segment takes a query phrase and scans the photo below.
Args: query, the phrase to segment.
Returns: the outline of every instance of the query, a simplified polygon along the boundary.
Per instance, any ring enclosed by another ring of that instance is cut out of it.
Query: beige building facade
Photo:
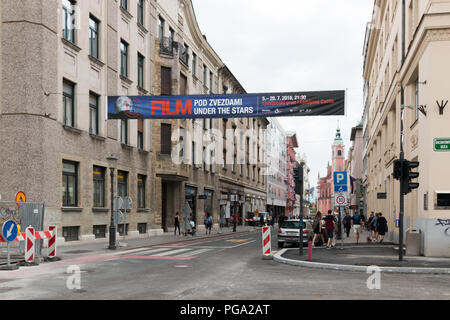
[[[393,178],[393,161],[399,157],[400,149],[400,133],[401,107],[404,104],[404,138],[403,143],[406,160],[420,161],[418,182],[421,186],[405,196],[405,230],[420,230],[423,236],[423,254],[427,256],[450,256],[450,172],[447,168],[450,160],[450,153],[446,141],[450,134],[450,109],[442,107],[450,100],[448,75],[450,71],[448,60],[450,53],[450,1],[424,0],[388,1],[375,1],[373,18],[368,27],[364,52],[365,57],[364,70],[365,92],[364,129],[364,181],[366,189],[367,212],[382,212],[389,222],[389,238],[398,241],[398,229],[395,222],[399,217],[399,182]],[[387,199],[377,199],[377,193],[387,193]]]

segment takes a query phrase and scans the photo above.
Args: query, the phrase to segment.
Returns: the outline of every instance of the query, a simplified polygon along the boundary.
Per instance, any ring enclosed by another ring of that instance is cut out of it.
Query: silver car
[[[278,244],[278,248],[282,248],[287,243],[298,245],[299,243],[299,233],[300,219],[290,219],[283,222],[282,226],[279,228],[277,236]],[[313,220],[304,219],[303,238],[303,246],[307,245],[308,241],[313,237]]]

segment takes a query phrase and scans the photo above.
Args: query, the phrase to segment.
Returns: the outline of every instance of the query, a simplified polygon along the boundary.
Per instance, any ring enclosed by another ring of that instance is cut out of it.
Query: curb
[[[367,273],[370,266],[365,266],[347,265],[337,264],[323,263],[303,261],[295,260],[282,257],[282,255],[289,249],[283,249],[275,254],[272,259],[277,262],[303,267],[321,269],[344,271],[352,271],[363,272]],[[381,272],[397,273],[430,274],[450,274],[450,268],[423,268],[401,267],[378,267]]]

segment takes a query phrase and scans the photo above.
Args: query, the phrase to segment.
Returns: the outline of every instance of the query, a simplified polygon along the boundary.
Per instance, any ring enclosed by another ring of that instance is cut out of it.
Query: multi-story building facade
[[[298,143],[296,134],[287,132],[287,137],[286,142],[287,148],[286,161],[287,165],[286,167],[287,173],[286,171],[287,179],[287,191],[286,212],[286,216],[293,217],[295,214],[294,209],[295,211],[296,202],[297,198],[295,192],[294,168],[297,166],[296,155],[295,149],[298,148]]]
[[[362,183],[363,169],[363,158],[362,154],[363,150],[363,126],[361,121],[357,126],[353,127],[351,131],[350,140],[352,143],[348,152],[348,156],[346,162],[346,170],[349,175],[349,181],[348,204],[352,214],[359,211],[361,214],[365,214],[364,207],[364,191]]]
[[[267,163],[268,167],[267,180],[267,210],[270,209],[274,217],[284,216],[286,211],[287,195],[287,186],[286,182],[287,178],[286,173],[286,168],[287,164],[286,159],[287,148],[286,143],[286,134],[278,120],[275,118],[270,118],[267,130],[268,131],[267,138]]]
[[[129,196],[135,201],[127,219],[128,229],[135,234],[145,234],[155,227],[151,211],[150,179],[152,172],[150,133],[152,125],[150,121],[107,121],[105,108],[107,95],[135,95],[149,91],[151,87],[150,61],[153,50],[152,17],[153,1],[123,1],[38,1],[28,2],[2,1],[2,53],[3,79],[2,104],[0,120],[1,142],[2,158],[0,189],[4,200],[12,199],[19,188],[27,193],[28,201],[45,202],[45,225],[56,224],[64,240],[80,240],[107,237],[110,215],[110,182],[107,158],[111,153],[119,157],[115,186],[121,196]],[[119,226],[119,231],[123,232],[125,226]]]
[[[263,118],[253,119],[235,119],[159,120],[153,121],[154,164],[155,198],[158,199],[155,206],[156,224],[160,224],[165,231],[172,227],[175,213],[180,212],[187,200],[193,212],[193,219],[201,229],[204,213],[212,214],[214,221],[218,223],[221,210],[225,206],[226,218],[236,212],[241,218],[245,217],[247,211],[264,210],[266,198],[265,191],[266,179],[262,173],[265,139],[263,132],[267,125],[267,120]],[[155,40],[154,69],[154,95],[217,94],[245,94],[245,90],[202,35],[198,26],[191,1],[181,0],[166,0],[156,2],[157,31]],[[179,152],[181,164],[172,161],[172,152],[178,143],[185,147]],[[246,131],[251,130],[252,134]]]
[[[406,160],[419,161],[419,188],[405,196],[404,219],[404,230],[413,229],[422,231],[424,254],[428,256],[450,256],[448,245],[448,234],[445,223],[450,217],[450,190],[449,186],[450,173],[446,168],[450,157],[446,147],[450,133],[449,120],[450,114],[445,106],[449,98],[448,81],[446,77],[450,70],[450,64],[447,63],[450,52],[450,2],[433,0],[375,1],[374,14],[371,22],[368,26],[364,50],[365,109],[364,114],[364,159],[366,172],[365,183],[367,191],[367,211],[382,212],[389,222],[389,238],[398,241],[398,229],[395,222],[399,217],[399,183],[393,177],[393,161],[399,157],[400,152],[402,108],[404,108],[403,124],[404,132],[403,146]],[[377,199],[377,193],[387,193],[387,199]]]
[[[114,154],[118,159],[114,175],[114,196],[129,197],[133,200],[132,209],[127,212],[126,225],[119,224],[119,233],[137,236],[159,233],[173,226],[173,217],[188,200],[194,213],[194,217],[199,225],[204,212],[214,213],[216,223],[222,194],[218,171],[243,189],[241,202],[265,209],[266,180],[260,173],[262,165],[256,161],[264,157],[265,137],[256,135],[256,139],[251,138],[251,151],[257,160],[249,159],[248,174],[236,175],[210,159],[222,159],[225,150],[208,149],[204,138],[211,129],[218,129],[210,135],[216,141],[223,141],[223,120],[106,120],[106,96],[158,95],[228,93],[246,93],[201,34],[197,24],[191,1],[165,0],[75,1],[67,0],[49,1],[40,0],[30,2],[1,1],[0,8],[2,12],[1,37],[2,92],[0,114],[0,148],[2,152],[0,191],[2,200],[13,200],[17,190],[25,191],[28,202],[45,202],[45,226],[56,225],[60,231],[60,241],[89,240],[108,237],[111,212],[110,172],[107,157]],[[266,119],[243,119],[236,122],[246,128],[266,128]],[[173,153],[179,143],[186,148],[174,152],[186,162],[180,164],[173,161]],[[178,139],[184,134],[185,140]]]

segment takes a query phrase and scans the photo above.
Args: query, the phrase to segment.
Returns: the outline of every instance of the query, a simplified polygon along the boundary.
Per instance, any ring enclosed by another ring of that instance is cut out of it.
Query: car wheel
[[[278,242],[278,248],[283,248],[284,247],[284,243],[282,242]]]

